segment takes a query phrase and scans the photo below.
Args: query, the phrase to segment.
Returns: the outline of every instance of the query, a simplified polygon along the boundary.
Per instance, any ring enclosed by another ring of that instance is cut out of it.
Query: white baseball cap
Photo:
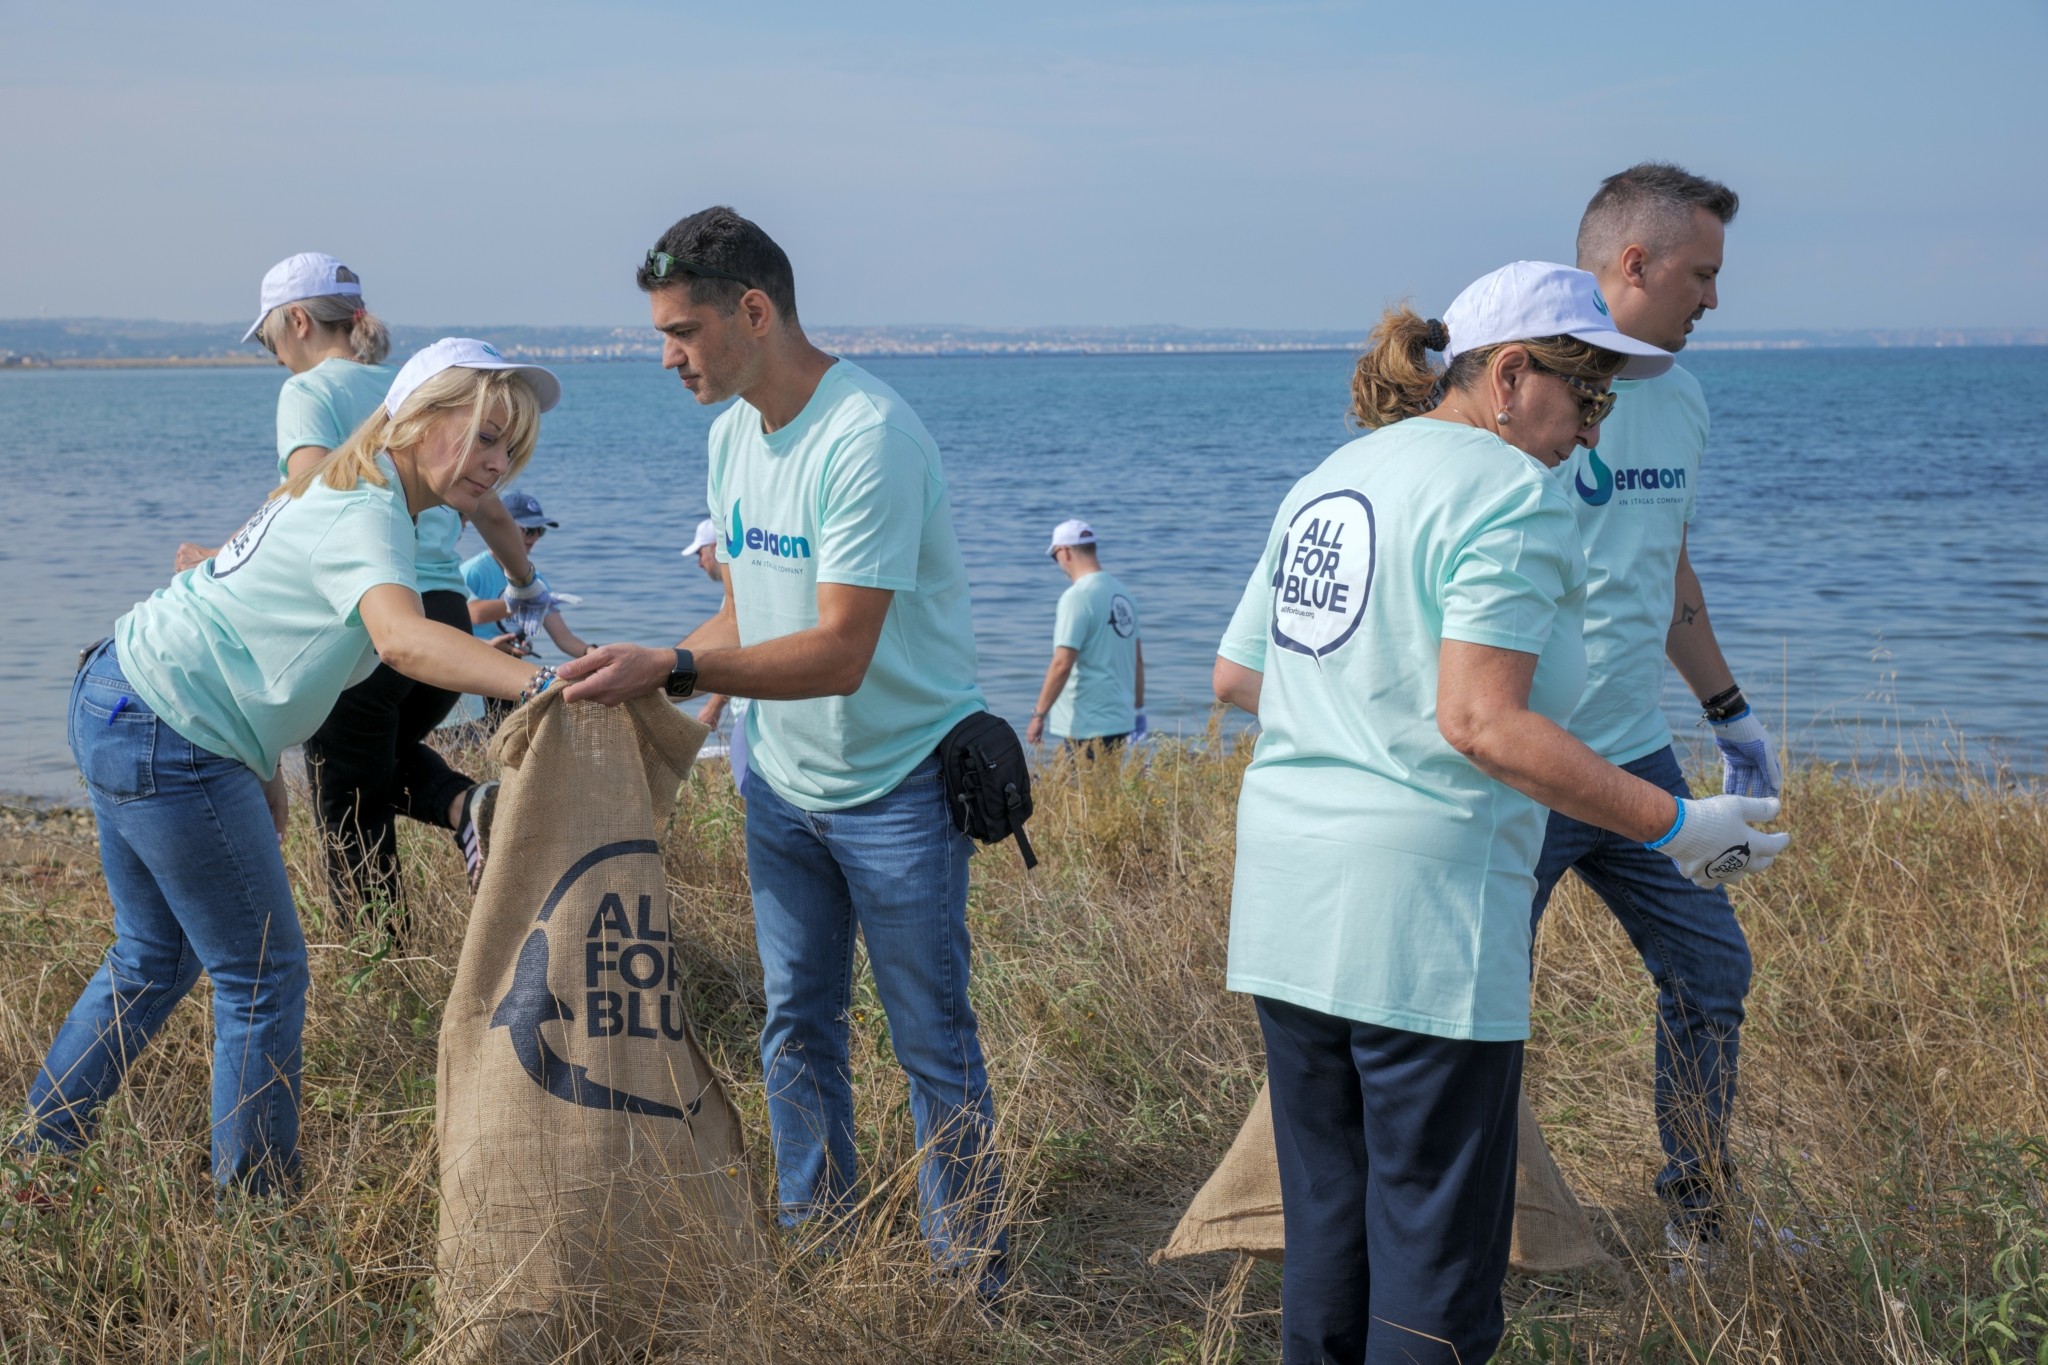
[[[1665,373],[1676,360],[1672,353],[1617,331],[1592,273],[1551,262],[1518,261],[1484,276],[1463,290],[1441,317],[1450,341],[1443,354],[1447,363],[1462,353],[1500,344],[1563,335],[1629,357],[1619,377],[1644,380]]]
[[[1089,523],[1079,519],[1070,519],[1060,523],[1053,531],[1051,542],[1047,551],[1048,557],[1055,557],[1053,553],[1057,548],[1083,546],[1093,547],[1097,542],[1096,535]]]
[[[521,373],[538,398],[539,412],[548,412],[559,402],[561,391],[559,380],[551,371],[542,366],[506,360],[493,345],[471,338],[443,338],[417,352],[401,368],[387,393],[385,407],[388,415],[395,418],[405,402],[422,383],[445,370],[452,368],[517,371]]]
[[[716,545],[720,538],[719,529],[715,521],[707,518],[699,522],[692,542],[680,553],[685,557],[695,557],[703,547]]]
[[[302,253],[287,258],[273,266],[264,276],[260,290],[259,314],[242,341],[254,340],[264,320],[276,307],[310,298],[341,295],[362,296],[360,279],[338,259],[323,253]]]

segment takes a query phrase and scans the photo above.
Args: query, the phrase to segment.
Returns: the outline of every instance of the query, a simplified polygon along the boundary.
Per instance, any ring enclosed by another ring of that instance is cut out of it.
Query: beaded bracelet
[[[523,704],[531,701],[546,691],[559,680],[555,666],[544,666],[534,673],[526,687],[522,689],[519,700]]]

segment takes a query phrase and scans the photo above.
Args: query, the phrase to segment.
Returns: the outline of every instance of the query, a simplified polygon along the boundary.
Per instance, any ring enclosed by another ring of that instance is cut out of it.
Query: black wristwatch
[[[687,649],[675,648],[674,666],[664,686],[664,691],[669,697],[678,699],[690,697],[697,689],[697,673],[692,655]]]

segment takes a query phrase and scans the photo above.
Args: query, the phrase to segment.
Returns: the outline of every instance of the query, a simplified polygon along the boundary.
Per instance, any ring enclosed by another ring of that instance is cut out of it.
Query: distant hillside
[[[1148,354],[1238,352],[1353,351],[1362,346],[1364,331],[1223,329],[1170,326],[1002,328],[930,325],[922,326],[832,326],[810,329],[814,340],[833,353],[857,356]],[[247,324],[210,324],[86,318],[0,320],[0,365],[76,365],[269,363],[256,344],[240,341]],[[610,327],[548,327],[474,324],[435,327],[393,324],[394,351],[402,356],[443,335],[476,335],[492,340],[509,354],[557,361],[654,359],[660,354],[657,340],[646,325]],[[1695,350],[2048,345],[2048,328],[1704,332],[1690,344]]]

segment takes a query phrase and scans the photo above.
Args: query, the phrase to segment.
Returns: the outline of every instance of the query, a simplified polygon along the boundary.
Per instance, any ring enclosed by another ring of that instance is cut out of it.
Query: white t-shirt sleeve
[[[313,550],[308,567],[315,587],[345,623],[354,624],[361,599],[372,588],[390,583],[416,591],[415,558],[416,535],[409,519],[396,513],[391,503],[363,498],[343,507]]]
[[[1254,569],[1216,652],[1231,662],[1259,672],[1264,672],[1272,624],[1274,564],[1281,524],[1277,519],[1266,547]]]
[[[1054,638],[1055,646],[1080,650],[1085,648],[1094,633],[1094,628],[1098,623],[1088,618],[1083,600],[1084,595],[1075,585],[1062,594],[1057,604]]]
[[[851,436],[835,454],[822,483],[817,582],[903,591],[916,589],[928,500],[933,491],[924,450],[907,435],[887,426],[877,426]]]
[[[1442,638],[1540,655],[1556,620],[1558,603],[1582,576],[1574,515],[1561,498],[1545,498],[1541,488],[1527,485],[1489,511],[1478,528],[1453,554],[1442,585]]]
[[[331,450],[339,447],[349,433],[340,431],[331,405],[326,396],[297,374],[287,379],[280,393],[277,410],[277,447],[281,478],[289,455],[298,448],[313,446]]]

